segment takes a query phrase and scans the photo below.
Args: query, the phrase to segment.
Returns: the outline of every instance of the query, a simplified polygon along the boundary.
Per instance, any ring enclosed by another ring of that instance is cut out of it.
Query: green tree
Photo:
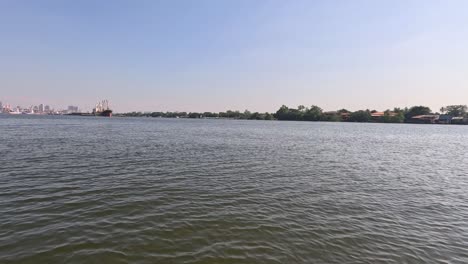
[[[216,113],[208,112],[204,112],[203,115],[204,117],[213,118],[220,116]]]
[[[264,118],[264,116],[258,112],[255,112],[251,114],[250,115],[248,119],[255,120],[263,120]]]
[[[395,113],[396,115],[392,117],[392,123],[403,123],[405,119],[404,113],[402,112],[397,112]]]
[[[242,113],[244,114],[241,114],[240,118],[243,119],[251,119],[251,117],[252,113],[248,110],[247,109]]]
[[[164,114],[165,113],[159,112],[152,112],[151,115],[151,117],[162,117]]]
[[[407,120],[411,119],[414,116],[423,115],[427,115],[431,113],[431,109],[429,107],[423,106],[414,106],[412,107],[406,111],[405,118]]]
[[[286,107],[288,106],[282,105],[279,110],[275,113],[275,117],[279,120],[302,120],[302,117],[303,113],[297,109],[291,108]]]
[[[346,109],[341,109],[336,112],[339,114],[346,113],[350,113],[352,112]]]
[[[278,120],[287,120],[287,119],[289,112],[289,108],[285,105],[283,105],[276,111],[275,116]]]
[[[370,122],[371,120],[371,114],[369,110],[361,110],[351,113],[349,120],[351,122]]]
[[[445,109],[447,114],[449,115],[458,117],[459,116],[464,116],[468,113],[467,112],[468,107],[465,105],[450,105],[443,108]],[[442,108],[441,111],[442,113]]]
[[[322,114],[322,116],[321,120],[325,121],[334,122],[338,122],[342,121],[341,119],[341,115],[337,113],[335,115],[335,113],[333,114]]]
[[[402,111],[393,111],[387,110],[384,112],[383,121],[385,123],[400,123],[404,122],[404,115]]]
[[[382,122],[387,123],[392,123],[392,112],[390,110],[386,110],[385,112],[384,110],[384,115],[382,119]]]
[[[393,110],[394,113],[403,113],[404,114],[405,113],[405,109],[400,109],[402,108],[395,107]]]
[[[306,109],[306,110],[303,116],[304,120],[311,121],[318,121],[322,120],[322,116],[323,110],[319,107],[315,105],[312,105],[310,108]]]
[[[234,116],[234,111],[230,110],[227,110],[226,113],[226,117],[229,118],[233,118]]]
[[[271,113],[266,112],[264,115],[264,119],[267,120],[273,120],[273,115],[269,114]]]
[[[200,118],[201,114],[196,112],[190,112],[188,115],[189,118]]]

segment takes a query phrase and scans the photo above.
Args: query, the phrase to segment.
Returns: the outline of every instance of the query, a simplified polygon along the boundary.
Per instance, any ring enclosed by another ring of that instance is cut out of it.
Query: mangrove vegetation
[[[364,110],[350,111],[346,109],[341,109],[334,111],[324,111],[321,107],[314,105],[308,107],[301,105],[294,108],[283,105],[274,113],[263,112],[237,111],[230,110],[223,112],[134,112],[119,114],[117,116],[134,117],[176,118],[194,118],[238,119],[251,120],[273,120],[296,121],[316,121],[339,122],[367,122],[390,123],[451,123],[452,120],[461,123],[468,122],[467,105],[451,105],[440,108],[440,112],[433,112],[428,106],[415,106],[403,108],[394,108],[381,111],[366,109]]]

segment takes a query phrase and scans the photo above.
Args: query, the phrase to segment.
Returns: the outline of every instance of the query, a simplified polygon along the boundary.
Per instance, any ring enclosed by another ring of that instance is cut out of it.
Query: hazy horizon
[[[345,108],[350,110],[369,109],[383,110],[395,107],[425,105],[437,112],[441,106],[453,104],[468,104],[468,82],[465,77],[468,67],[468,55],[464,48],[468,45],[468,32],[467,1],[289,1],[179,1],[78,1],[0,1],[0,53],[0,102],[28,106],[43,103],[59,108],[77,104],[83,111],[90,111],[98,100],[108,99],[116,112],[141,111],[191,111],[195,112],[237,110],[243,111],[274,112],[283,104],[291,107],[317,105],[326,110]]]

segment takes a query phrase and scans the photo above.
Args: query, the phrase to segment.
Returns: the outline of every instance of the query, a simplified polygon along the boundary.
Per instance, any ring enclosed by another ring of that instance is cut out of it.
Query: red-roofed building
[[[439,115],[417,115],[419,116],[415,116],[411,117],[410,122],[413,123],[431,124],[434,124],[439,117]]]

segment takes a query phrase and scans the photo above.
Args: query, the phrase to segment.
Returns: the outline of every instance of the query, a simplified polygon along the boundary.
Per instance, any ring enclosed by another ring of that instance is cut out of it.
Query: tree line
[[[440,115],[442,114],[454,117],[468,117],[467,111],[468,107],[465,105],[451,105],[441,108],[440,112],[433,112],[428,106],[416,106],[401,108],[388,109],[382,112],[367,109],[365,110],[351,111],[344,109],[333,111],[324,112],[321,108],[315,105],[308,107],[301,105],[296,108],[290,108],[284,105],[282,105],[273,116],[277,119],[282,120],[311,121],[335,121],[358,122],[370,122],[397,123],[410,122],[413,117],[424,115]]]
[[[138,117],[186,118],[220,118],[233,119],[256,120],[283,120],[306,121],[354,122],[369,122],[398,123],[409,122],[414,116],[435,114],[438,115],[443,114],[455,117],[468,117],[467,111],[468,107],[465,105],[451,105],[440,108],[440,112],[433,112],[428,106],[416,106],[401,108],[396,107],[392,109],[388,109],[382,112],[368,109],[364,110],[350,111],[346,109],[342,109],[335,111],[323,111],[323,109],[315,105],[308,107],[300,104],[297,108],[293,108],[283,105],[274,113],[267,113],[251,112],[247,110],[243,112],[230,110],[223,112],[134,112],[119,114],[119,116]]]
[[[120,116],[137,117],[150,117],[173,118],[217,118],[234,119],[257,120],[271,120],[275,119],[272,113],[264,112],[266,113],[252,112],[246,110],[243,112],[229,110],[225,112],[132,112],[128,113],[116,114]]]
[[[360,110],[352,112],[346,109],[342,109],[335,111],[324,112],[321,108],[315,105],[308,107],[301,105],[296,108],[290,108],[284,105],[275,113],[275,117],[279,120],[313,121],[332,121],[337,122],[341,121],[354,122],[369,122],[373,121],[373,114],[379,112],[375,110]],[[400,123],[404,121],[404,110],[397,108],[393,110],[386,110],[381,117],[379,121],[390,123]]]

